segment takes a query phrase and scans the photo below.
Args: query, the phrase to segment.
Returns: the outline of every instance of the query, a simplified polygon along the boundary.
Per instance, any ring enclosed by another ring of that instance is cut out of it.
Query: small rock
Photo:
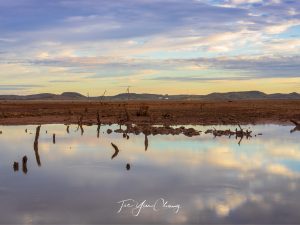
[[[131,167],[129,163],[126,165],[126,169],[129,170],[130,170]]]

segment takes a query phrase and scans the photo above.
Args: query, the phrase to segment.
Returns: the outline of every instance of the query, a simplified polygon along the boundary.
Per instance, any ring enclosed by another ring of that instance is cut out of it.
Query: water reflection
[[[144,143],[145,147],[145,151],[147,151],[148,147],[148,136],[149,135],[145,134],[145,138]]]
[[[28,170],[27,167],[27,163],[28,159],[27,156],[24,156],[22,159],[22,170],[24,174],[27,174]]]
[[[54,145],[56,142],[56,134],[53,134],[53,138],[51,139],[54,141],[52,141]]]
[[[70,224],[133,223],[137,224],[154,223],[235,224],[256,223],[298,223],[300,204],[300,157],[299,132],[290,133],[292,127],[272,125],[250,127],[252,139],[247,139],[245,134],[240,147],[234,138],[229,138],[231,132],[237,133],[234,126],[219,126],[213,127],[191,126],[184,129],[179,127],[163,128],[164,132],[181,132],[177,135],[154,135],[157,129],[143,130],[137,135],[131,134],[130,140],[122,136],[132,128],[117,125],[107,126],[103,125],[104,130],[110,129],[114,131],[121,128],[122,132],[103,133],[100,140],[95,137],[96,127],[85,127],[84,135],[72,132],[67,134],[64,125],[44,125],[42,126],[16,126],[0,127],[4,131],[0,139],[1,152],[0,163],[0,223],[21,224],[27,223]],[[153,202],[157,199],[163,198],[171,204],[180,204],[181,208],[178,214],[166,209],[161,209],[157,212],[149,209],[144,209],[138,217],[134,217],[129,210],[124,209],[121,213],[117,214],[119,207],[118,201],[130,198],[139,201]],[[26,166],[27,177],[15,170],[15,164],[22,159],[22,172]],[[210,129],[217,134],[225,133],[229,135],[214,135],[204,132]],[[194,131],[203,131],[199,136],[187,136]],[[52,144],[54,132],[60,140],[54,145]],[[33,159],[32,144],[33,142],[37,165]],[[39,153],[43,159],[43,167],[40,167]],[[149,140],[151,149],[146,152]],[[73,130],[77,126],[71,125],[69,129]],[[40,132],[43,128],[49,132]],[[29,134],[35,130],[35,136]],[[243,131],[247,134],[247,130],[243,127]],[[12,171],[12,161],[13,167],[16,173]],[[28,132],[24,133],[25,128]]]
[[[78,126],[76,131],[80,130],[79,129],[80,127],[81,133],[81,137],[84,133],[83,124],[83,115],[81,115],[78,121]]]
[[[18,162],[14,162],[13,165],[14,172],[18,171],[19,169],[19,163]]]
[[[101,137],[100,136],[101,123],[100,118],[100,114],[98,110],[97,112],[97,138]]]
[[[100,136],[100,134],[101,124],[98,124],[97,127],[97,138],[101,137]]]

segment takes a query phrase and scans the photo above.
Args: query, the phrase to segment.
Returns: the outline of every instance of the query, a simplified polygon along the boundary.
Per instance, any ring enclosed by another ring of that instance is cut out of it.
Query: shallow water
[[[65,224],[138,223],[208,223],[231,224],[256,223],[298,223],[300,219],[300,146],[299,142],[300,132],[289,133],[293,127],[274,125],[250,126],[254,134],[250,140],[243,139],[240,145],[234,137],[220,137],[214,138],[210,133],[192,137],[164,135],[148,136],[149,147],[145,152],[144,135],[130,135],[128,140],[120,134],[115,133],[107,134],[105,130],[120,128],[116,125],[101,127],[100,137],[97,138],[97,126],[84,127],[84,134],[80,135],[80,130],[76,132],[76,126],[70,126],[70,133],[66,133],[66,125],[42,125],[38,142],[38,149],[34,150],[36,126],[0,126],[3,132],[0,137],[0,223],[12,223],[16,224],[29,223]],[[25,154],[28,158],[26,175],[22,170],[22,158]],[[110,159],[115,152],[111,141],[121,150],[113,159]],[[13,172],[13,161],[19,162],[19,171]],[[195,129],[204,131],[212,127],[195,126]],[[122,207],[121,200],[128,200],[128,208]],[[52,133],[56,133],[56,144],[52,142]],[[136,207],[144,202],[144,208]],[[217,126],[224,129],[228,126]],[[125,168],[128,163],[131,169]],[[254,136],[261,132],[262,136]],[[168,202],[163,206],[163,200]]]

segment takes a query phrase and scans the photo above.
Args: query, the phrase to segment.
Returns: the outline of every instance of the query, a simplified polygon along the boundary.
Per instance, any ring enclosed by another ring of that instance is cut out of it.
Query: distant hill
[[[49,93],[45,93],[30,95],[23,96],[17,95],[0,95],[0,100],[77,100],[84,100],[88,98],[76,92],[65,92],[60,95],[53,94]]]
[[[162,95],[150,94],[143,94],[129,93],[131,94],[126,93],[122,93],[114,96],[105,97],[108,99],[113,100],[129,100],[127,99],[134,100],[148,100],[159,99],[163,96]]]
[[[117,95],[111,96],[99,97],[88,97],[76,92],[65,92],[59,95],[59,94],[44,93],[32,95],[23,96],[17,95],[0,95],[0,100],[98,100],[113,101],[136,100],[246,100],[271,99],[300,99],[300,94],[294,92],[287,94],[278,93],[272,94],[266,94],[262,92],[256,91],[245,91],[243,92],[237,92],[217,93],[213,93],[206,95],[168,95],[150,94],[122,93]]]
[[[66,92],[62,93],[59,97],[61,98],[72,99],[84,99],[88,97],[84,96],[83,95],[76,92]]]
[[[205,98],[210,99],[218,99],[225,100],[236,99],[234,100],[241,99],[265,99],[269,97],[268,95],[262,92],[256,91],[248,91],[246,92],[237,92],[219,93],[212,93],[205,96]]]

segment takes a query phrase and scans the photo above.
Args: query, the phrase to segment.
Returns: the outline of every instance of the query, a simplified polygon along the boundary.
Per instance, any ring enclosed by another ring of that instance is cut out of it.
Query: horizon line
[[[57,94],[57,93],[46,92],[42,92],[34,94],[21,95],[17,94],[0,94],[0,96],[29,96],[40,95],[44,94],[55,95],[60,96],[64,94],[77,94],[82,95],[82,96],[87,98],[104,97],[110,97],[120,95],[129,95],[133,94],[140,95],[152,95],[171,96],[184,96],[182,95],[189,96],[206,96],[212,94],[219,94],[238,93],[256,92],[267,95],[282,94],[286,95],[293,94],[299,94],[300,96],[300,93],[294,91],[294,92],[283,93],[281,92],[270,93],[266,93],[262,91],[254,90],[248,90],[246,91],[238,91],[218,92],[211,92],[207,94],[183,94],[185,93],[177,94],[165,94],[153,93],[149,93],[145,92],[143,93],[129,92],[131,93],[121,92],[120,93],[113,95],[99,95],[89,96],[89,94],[86,95],[81,93],[82,92],[70,91],[62,92]]]

